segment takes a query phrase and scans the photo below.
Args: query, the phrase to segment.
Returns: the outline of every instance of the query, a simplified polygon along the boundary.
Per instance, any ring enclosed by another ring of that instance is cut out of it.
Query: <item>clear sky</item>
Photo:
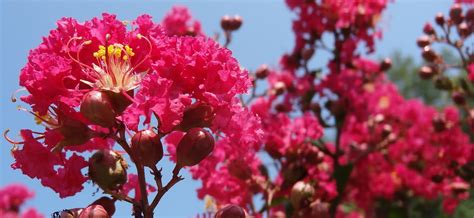
[[[50,30],[56,27],[55,21],[63,17],[73,17],[81,21],[88,20],[105,12],[117,14],[120,19],[131,20],[144,13],[151,14],[157,23],[174,4],[187,5],[196,19],[200,20],[205,31],[209,35],[220,30],[219,23],[220,17],[226,14],[240,14],[244,20],[243,26],[236,34],[230,48],[243,67],[254,69],[263,63],[275,65],[282,54],[292,49],[293,37],[291,30],[292,15],[282,1],[270,0],[212,0],[200,1],[106,0],[1,0],[0,23],[1,30],[0,41],[0,131],[10,128],[12,137],[22,128],[38,128],[30,115],[16,110],[16,105],[10,102],[10,95],[18,88],[18,77],[20,69],[25,65],[29,50],[36,47]],[[440,11],[447,12],[452,2],[447,0],[399,0],[390,5],[383,18],[384,38],[378,43],[377,50],[373,57],[378,58],[389,55],[392,51],[399,50],[404,54],[420,55],[415,43],[416,38],[420,35],[423,24],[434,17],[435,13]],[[13,161],[10,155],[11,145],[2,138],[0,140],[0,186],[15,182],[23,183],[36,192],[36,197],[28,204],[34,206],[48,217],[52,212],[63,209],[85,206],[102,195],[95,190],[97,189],[90,184],[86,184],[86,188],[80,193],[73,197],[62,199],[48,188],[43,188],[37,180],[32,180],[9,167]],[[162,200],[156,211],[156,217],[193,217],[204,210],[203,202],[198,200],[194,190],[201,184],[192,180],[187,172],[183,171],[184,180],[176,185]],[[130,204],[117,204],[116,217],[130,217]],[[171,163],[160,163],[167,177],[172,169]]]

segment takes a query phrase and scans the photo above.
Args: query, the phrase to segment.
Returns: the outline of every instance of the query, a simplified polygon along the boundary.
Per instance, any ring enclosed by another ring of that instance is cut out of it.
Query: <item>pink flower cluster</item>
[[[166,15],[162,21],[161,24],[165,31],[169,35],[177,35],[182,36],[189,35],[193,36],[198,35],[202,36],[205,35],[202,30],[201,25],[199,21],[193,19],[190,12],[188,8],[183,6],[174,6]]]
[[[4,187],[0,189],[0,217],[9,218],[43,218],[44,216],[39,213],[33,208],[29,208],[20,212],[20,209],[23,204],[34,196],[34,193],[26,188],[25,186],[18,184],[12,184]]]
[[[220,139],[210,162],[225,150],[244,149],[257,141],[259,133],[259,120],[242,107],[235,95],[246,93],[251,84],[247,73],[232,56],[231,52],[203,35],[198,21],[192,21],[187,8],[175,7],[164,19],[161,26],[154,23],[149,15],[140,16],[129,24],[118,20],[115,15],[105,14],[100,18],[79,22],[71,18],[63,18],[37,48],[31,50],[26,66],[21,70],[20,83],[30,93],[20,99],[31,106],[32,110],[22,109],[34,115],[36,122],[44,126],[44,131],[21,130],[23,141],[19,142],[9,139],[15,145],[12,152],[15,161],[12,166],[30,177],[39,179],[43,185],[51,188],[62,197],[72,196],[83,189],[83,184],[91,177],[83,174],[85,168],[100,170],[101,164],[108,164],[103,154],[97,155],[92,163],[86,152],[114,149],[114,142],[125,140],[125,133],[139,132],[143,128],[151,129],[154,125],[160,138],[164,137],[169,141],[168,148],[173,155],[181,136],[192,128],[208,128]],[[123,186],[123,193],[127,194],[130,190],[135,189],[135,199],[140,199],[139,183],[136,175],[128,175],[129,182]],[[117,153],[104,153],[112,158],[121,158]],[[195,34],[188,36],[190,26]],[[99,186],[104,189],[104,183],[98,182]],[[132,25],[132,30],[127,29],[127,25]],[[149,186],[150,193],[156,190]],[[125,171],[128,166],[121,164]],[[126,146],[121,146],[130,154]],[[132,157],[132,162],[139,159]],[[198,166],[195,170],[204,169]]]

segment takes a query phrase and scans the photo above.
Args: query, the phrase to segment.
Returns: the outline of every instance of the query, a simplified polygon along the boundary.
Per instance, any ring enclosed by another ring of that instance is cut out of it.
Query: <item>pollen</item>
[[[113,44],[106,47],[102,45],[100,45],[98,50],[92,54],[95,58],[99,58],[103,60],[105,60],[108,58],[121,59],[125,61],[129,60],[129,59],[135,55],[132,48],[127,45],[117,44]]]

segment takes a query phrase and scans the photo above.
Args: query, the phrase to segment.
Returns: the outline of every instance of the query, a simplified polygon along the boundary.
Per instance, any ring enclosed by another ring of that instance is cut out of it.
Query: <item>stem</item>
[[[144,213],[144,217],[146,218],[150,218],[153,217],[148,215],[150,214],[147,213],[149,205],[148,204],[148,200],[146,186],[146,180],[144,172],[144,167],[140,164],[136,164],[136,168],[137,170],[140,188],[141,196],[142,199],[141,200],[142,208]]]
[[[146,188],[146,180],[144,172],[144,167],[141,165],[136,163],[136,166],[139,182],[141,194],[141,209],[143,213],[145,218],[151,218],[147,212],[148,210],[148,200]],[[113,137],[120,146],[126,151],[133,161],[133,157],[131,149],[129,145],[125,139],[125,128],[126,127],[122,126],[121,127],[118,131],[120,135],[120,137],[116,136],[117,135],[113,136]],[[137,214],[134,215],[137,216]]]
[[[341,157],[340,145],[340,141],[342,133],[342,129],[344,118],[345,117],[339,117],[341,118],[336,118],[336,129],[335,150],[333,158],[332,156],[333,162],[333,177],[336,181],[337,190],[338,194],[335,199],[331,202],[330,209],[329,208],[330,216],[331,218],[335,218],[337,214],[337,211],[338,207],[342,200],[346,182],[340,180],[342,179],[338,178],[340,174],[343,170],[343,166],[340,165],[339,160],[340,155]]]
[[[158,187],[163,185],[160,185],[161,183],[161,177],[158,184],[157,182],[158,189],[157,194],[153,200],[153,201],[148,209],[147,213],[152,214],[153,214],[153,211],[158,204],[161,199],[168,190],[169,190],[176,184],[183,179],[182,177],[178,175],[181,168],[181,166],[176,165],[174,169],[173,170],[173,176],[171,179],[163,188]],[[157,180],[156,177],[155,180]]]

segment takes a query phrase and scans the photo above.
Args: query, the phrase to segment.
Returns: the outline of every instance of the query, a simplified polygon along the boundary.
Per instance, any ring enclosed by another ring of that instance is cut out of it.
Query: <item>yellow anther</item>
[[[113,45],[109,45],[107,49],[107,53],[110,57],[114,52],[114,48],[115,49]]]
[[[101,45],[99,45],[99,50],[104,50],[105,52],[105,46]]]
[[[123,60],[127,61],[129,59],[128,55],[124,55],[123,58]]]
[[[88,45],[92,43],[92,41],[90,40],[88,40],[83,43],[84,45]]]
[[[141,34],[137,34],[137,38],[140,39],[142,38],[142,35]]]
[[[99,53],[98,52],[94,52],[93,55],[94,57],[98,58],[99,57]]]
[[[116,58],[120,58],[122,54],[122,50],[121,49],[117,47],[114,52],[114,54]]]
[[[134,56],[136,54],[132,51],[134,50],[127,45],[125,46],[125,50],[127,54],[127,55],[132,56]]]

